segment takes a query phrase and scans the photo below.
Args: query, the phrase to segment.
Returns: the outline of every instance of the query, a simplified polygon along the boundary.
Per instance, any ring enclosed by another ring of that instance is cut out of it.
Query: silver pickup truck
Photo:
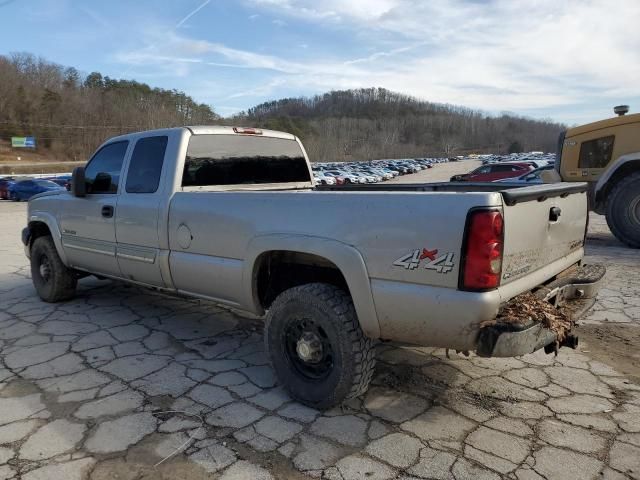
[[[72,190],[39,194],[29,202],[28,223],[22,234],[35,288],[45,302],[60,302],[73,297],[78,279],[90,274],[133,283],[170,293],[202,298],[265,318],[265,345],[279,379],[298,400],[323,409],[366,391],[373,372],[375,342],[384,341],[476,352],[484,356],[519,356],[544,347],[550,351],[562,345],[575,345],[575,336],[531,315],[531,304],[515,319],[500,316],[511,300],[532,292],[553,309],[571,312],[571,322],[592,306],[605,268],[581,265],[587,222],[586,184],[561,184],[519,187],[502,184],[407,184],[342,187],[314,187],[309,161],[300,140],[287,133],[246,128],[201,126],[150,131],[115,137],[103,144],[85,166],[73,171]]]

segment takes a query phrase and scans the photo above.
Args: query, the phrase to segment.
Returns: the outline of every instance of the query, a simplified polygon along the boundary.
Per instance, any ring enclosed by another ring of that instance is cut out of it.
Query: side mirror
[[[71,184],[71,192],[73,196],[80,197],[86,197],[86,190],[85,171],[84,167],[75,167],[72,173]]]

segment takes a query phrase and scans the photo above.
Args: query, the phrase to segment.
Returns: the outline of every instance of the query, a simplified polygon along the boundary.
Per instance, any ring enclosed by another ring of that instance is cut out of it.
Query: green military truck
[[[556,163],[556,168],[564,182],[589,182],[590,186],[589,196],[590,208],[600,214],[604,214],[612,233],[621,241],[634,248],[640,248],[640,114],[627,115],[629,107],[625,105],[614,107],[615,117],[568,129],[560,134]]]

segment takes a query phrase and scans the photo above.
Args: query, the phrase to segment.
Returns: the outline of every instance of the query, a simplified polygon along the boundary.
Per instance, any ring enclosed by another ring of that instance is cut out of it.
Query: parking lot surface
[[[353,479],[581,479],[640,479],[640,383],[632,339],[640,322],[640,255],[614,240],[601,217],[593,215],[587,250],[590,260],[608,264],[607,283],[584,327],[590,333],[577,351],[562,349],[556,358],[539,352],[516,359],[487,359],[446,354],[442,349],[381,347],[374,382],[366,395],[331,411],[319,412],[292,401],[278,385],[263,350],[260,321],[247,319],[207,302],[172,298],[138,288],[90,278],[80,281],[77,299],[54,305],[41,302],[34,292],[19,237],[25,221],[26,204],[1,202],[0,211],[0,479],[48,480],[119,479],[296,479],[300,478]],[[611,341],[613,351],[617,347],[611,336],[618,333],[628,341],[624,358],[610,357],[597,343]]]

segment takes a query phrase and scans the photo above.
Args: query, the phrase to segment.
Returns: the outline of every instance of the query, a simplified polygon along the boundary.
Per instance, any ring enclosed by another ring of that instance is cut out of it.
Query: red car
[[[483,165],[472,171],[466,174],[452,176],[450,181],[488,182],[507,178],[518,177],[534,169],[534,167],[528,163],[524,162],[515,162],[511,163],[496,163]]]

